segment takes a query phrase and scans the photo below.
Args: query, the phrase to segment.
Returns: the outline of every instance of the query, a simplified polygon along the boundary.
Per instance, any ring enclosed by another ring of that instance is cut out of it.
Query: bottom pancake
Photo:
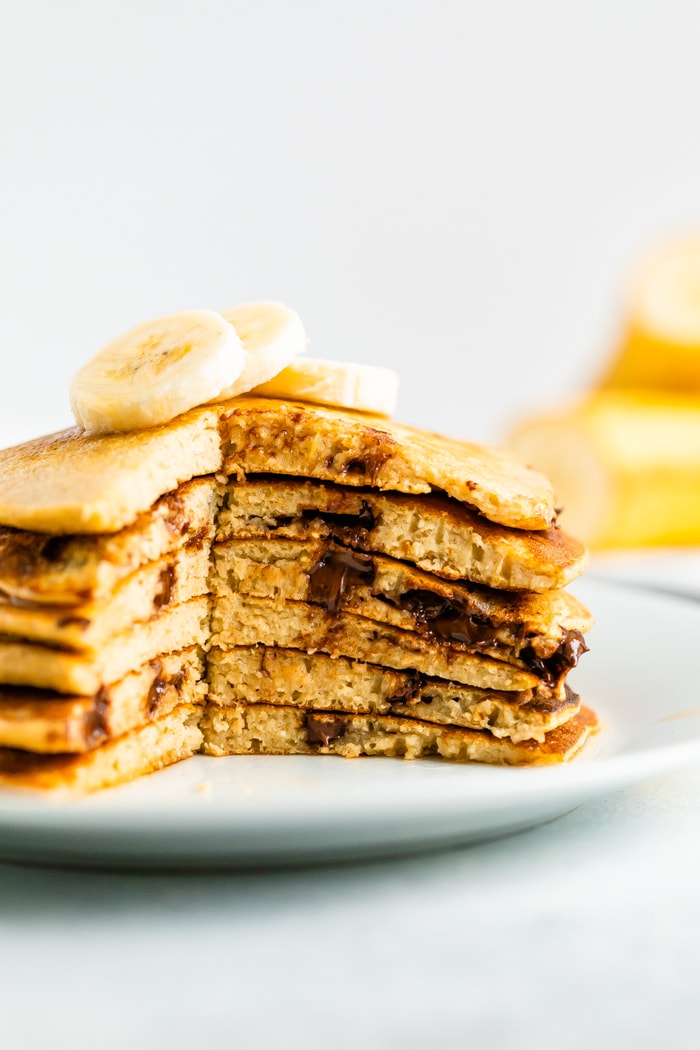
[[[541,743],[531,740],[517,742],[507,739],[498,739],[488,732],[433,724],[406,717],[346,714],[260,704],[227,708],[208,707],[200,724],[204,737],[203,749],[206,754],[221,756],[239,754],[335,754],[350,758],[365,756],[401,757],[408,759],[438,757],[459,762],[477,762],[501,765],[556,764],[572,758],[581,748],[590,734],[598,727],[594,713],[584,707],[568,722],[547,734]]]
[[[60,754],[42,755],[20,750],[0,748],[0,786],[62,790],[81,794],[99,790],[132,780],[190,757],[201,748],[202,734],[199,728],[202,706],[183,704],[161,718],[81,755]]]
[[[545,734],[575,715],[580,707],[579,698],[567,688],[562,698],[535,699],[532,690],[508,693],[482,689],[422,675],[414,671],[400,671],[343,657],[334,658],[321,652],[311,654],[298,650],[260,646],[225,649],[213,648],[208,655],[209,698],[212,703],[225,707],[243,703],[267,704],[342,711],[346,713],[407,715],[423,721],[487,730],[494,736],[543,741]]]

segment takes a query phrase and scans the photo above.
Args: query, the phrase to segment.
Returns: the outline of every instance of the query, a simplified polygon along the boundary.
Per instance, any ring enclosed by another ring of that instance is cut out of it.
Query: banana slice
[[[243,345],[234,327],[218,313],[202,309],[178,313],[143,323],[115,340],[98,352],[74,377],[70,389],[71,406],[77,422],[90,434],[133,430],[165,423],[191,408],[218,398],[241,374],[244,364]]]
[[[233,325],[244,346],[245,360],[241,374],[219,397],[225,399],[242,394],[273,378],[305,350],[307,339],[303,324],[298,314],[282,303],[271,301],[261,301],[242,304],[222,312],[222,316]]]
[[[700,238],[696,237],[667,245],[647,260],[638,273],[632,292],[632,311],[638,325],[647,331],[672,342],[700,348]]]
[[[345,363],[307,358],[301,358],[294,361],[271,380],[254,388],[251,393],[255,395],[300,400],[387,416],[391,416],[395,410],[398,397],[399,378],[397,373],[390,369],[353,363]]]
[[[660,388],[681,393],[700,390],[700,236],[667,244],[647,258],[638,271],[631,287],[628,303],[626,332],[617,357],[604,381],[604,385],[610,387]]]
[[[534,464],[551,479],[563,508],[560,520],[562,527],[595,548],[685,545],[700,543],[700,402],[693,396],[633,390],[595,392],[576,404],[550,415],[535,417],[521,424],[511,436],[510,445],[522,460]]]

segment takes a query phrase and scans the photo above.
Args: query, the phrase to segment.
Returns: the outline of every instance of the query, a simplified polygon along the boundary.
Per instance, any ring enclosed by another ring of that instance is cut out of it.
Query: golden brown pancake
[[[444,495],[410,496],[366,488],[354,489],[323,482],[274,476],[250,476],[243,482],[227,485],[217,521],[217,539],[248,538],[331,539],[356,549],[388,554],[400,558],[447,579],[467,579],[496,588],[540,591],[563,587],[579,576],[586,566],[587,554],[582,544],[557,527],[537,531],[517,530],[489,522],[484,516]]]
[[[549,684],[541,677],[529,670],[443,642],[439,644],[433,639],[347,612],[340,612],[331,617],[319,606],[297,601],[282,601],[232,594],[225,605],[216,603],[212,613],[212,645],[222,649],[259,644],[296,649],[312,653],[318,651],[378,664],[398,670],[416,670],[423,674],[480,688],[519,692],[532,688],[538,697],[561,696],[563,691],[560,683]]]
[[[513,765],[562,763],[577,753],[597,726],[597,720],[591,711],[584,707],[568,722],[547,734],[542,743],[532,740],[515,742],[507,738],[498,739],[489,733],[462,728],[433,725],[410,718],[302,710],[292,707],[277,707],[262,704],[229,708],[210,707],[205,713],[200,724],[204,735],[203,751],[207,754],[221,756],[235,754],[334,754],[353,759],[362,755],[413,758],[438,757],[460,762],[475,762]]]
[[[495,449],[450,440],[367,415],[265,398],[242,398],[192,411],[165,426],[129,434],[89,437],[73,429],[0,454],[0,783],[89,791],[122,782],[190,755],[202,747],[211,753],[311,753],[421,755],[501,763],[558,762],[576,753],[595,723],[565,683],[591,621],[587,610],[560,588],[582,572],[586,555],[581,545],[554,526],[554,495],[545,478]]]
[[[91,751],[80,754],[37,754],[28,751],[0,748],[0,786],[62,790],[83,794],[126,782],[190,757],[201,748],[202,736],[199,726],[202,707],[183,703],[159,719],[142,726]]]
[[[480,511],[487,519],[522,529],[547,529],[554,521],[554,493],[544,476],[516,461],[503,450],[456,441],[368,415],[267,398],[238,398],[220,405],[195,409],[160,427],[121,434],[88,436],[77,427],[0,452],[0,522],[8,526],[56,534],[113,532],[131,524],[161,496],[190,478],[222,471],[239,476],[260,471],[314,477],[353,486],[364,485],[410,493],[429,493],[436,488]]]
[[[426,637],[527,667],[542,677],[557,681],[575,665],[585,648],[582,633],[593,625],[589,612],[571,595],[559,590],[541,594],[509,594],[464,583],[447,582],[400,561],[381,555],[360,554],[324,541],[253,540],[228,542],[215,547],[211,586],[223,617],[230,592],[255,597],[307,602],[322,606],[332,617],[341,610],[410,631],[418,631]]]
[[[131,525],[115,533],[91,535],[49,535],[39,532],[0,527],[0,592],[12,599],[30,602],[73,605],[109,600],[117,583],[141,567],[187,546],[196,548],[207,545],[211,540],[219,497],[217,481],[210,477],[192,480],[160,498]]]
[[[156,616],[166,608],[208,593],[208,579],[210,567],[210,551],[204,547],[184,546],[174,553],[149,563],[121,581],[107,599],[70,606],[27,603],[0,599],[0,635],[85,652],[95,652],[107,645],[112,637]]]
[[[204,596],[162,610],[157,616],[109,638],[109,642],[95,652],[82,653],[11,639],[0,640],[0,683],[33,686],[73,695],[92,695],[102,687],[121,679],[133,669],[166,653],[178,651],[193,644],[205,647],[209,636],[209,598]]]
[[[497,737],[507,736],[516,741],[533,738],[542,741],[545,733],[571,718],[579,709],[580,699],[568,689],[562,698],[535,699],[531,690],[507,693],[481,689],[425,676],[414,671],[400,672],[377,665],[316,652],[311,654],[295,650],[255,646],[224,651],[213,649],[208,658],[209,702],[217,706],[230,707],[240,704],[260,703],[353,713],[406,715],[423,721],[487,730]]]
[[[146,512],[158,498],[192,477],[217,472],[221,464],[221,449],[218,431],[218,411],[204,407],[180,416],[167,425],[128,433],[89,436],[77,427],[31,441],[0,452],[0,522],[5,525],[55,534],[113,532],[133,523],[139,514]]]
[[[182,703],[198,704],[205,700],[207,693],[203,650],[194,646],[179,653],[166,654],[148,663],[113,684],[104,686],[93,696],[69,696],[32,687],[0,686],[0,746],[47,753],[80,752],[91,750],[114,738],[164,715]]]
[[[311,477],[352,486],[364,486],[415,494],[427,494],[437,489],[461,502],[473,506],[489,520],[520,529],[548,529],[555,517],[554,492],[545,476],[515,460],[501,449],[454,440],[374,416],[309,404],[261,398],[240,398],[223,407],[221,425],[225,473],[240,475],[263,472]]]

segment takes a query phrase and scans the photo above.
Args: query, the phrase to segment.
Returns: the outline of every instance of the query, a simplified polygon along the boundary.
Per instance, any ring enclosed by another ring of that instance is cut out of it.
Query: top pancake
[[[167,425],[129,433],[89,436],[77,427],[31,441],[0,452],[0,524],[40,532],[59,534],[115,532],[132,522],[161,496],[193,477],[215,472],[221,467],[221,454],[217,410],[199,409],[179,417]]]
[[[224,470],[228,473],[268,473],[300,475],[352,486],[366,486],[412,494],[428,493],[437,488],[462,503],[470,504],[491,521],[516,528],[545,530],[555,519],[553,488],[544,475],[526,466],[501,449],[459,441],[369,415],[301,403],[259,398],[242,398],[223,408],[222,423]]]
[[[250,472],[269,472],[317,478],[351,486],[368,486],[412,494],[428,493],[436,489],[475,508],[490,521],[521,529],[546,529],[555,518],[553,489],[545,477],[498,449],[453,440],[369,415],[274,399],[242,397],[219,405],[194,409],[164,426],[123,434],[87,436],[77,427],[0,452],[0,525],[59,534],[114,532],[131,523],[161,496],[189,478],[222,470],[242,476]]]

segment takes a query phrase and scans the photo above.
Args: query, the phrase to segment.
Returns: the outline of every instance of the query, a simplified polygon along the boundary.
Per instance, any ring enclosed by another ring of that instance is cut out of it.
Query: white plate
[[[700,635],[700,604],[604,582],[588,581],[573,588],[595,613],[597,624],[590,637],[591,649],[571,679],[602,720],[603,730],[570,766],[520,769],[456,765],[437,760],[412,762],[378,759],[347,761],[334,757],[237,757],[214,759],[201,757],[124,787],[70,803],[6,792],[0,795],[0,857],[46,863],[115,866],[179,867],[294,863],[375,855],[474,841],[520,830],[566,813],[587,800],[700,759],[700,708],[697,696],[696,652]]]
[[[685,596],[700,598],[700,548],[694,547],[680,548],[676,547],[621,550],[594,553],[589,572],[590,577],[622,581]]]

